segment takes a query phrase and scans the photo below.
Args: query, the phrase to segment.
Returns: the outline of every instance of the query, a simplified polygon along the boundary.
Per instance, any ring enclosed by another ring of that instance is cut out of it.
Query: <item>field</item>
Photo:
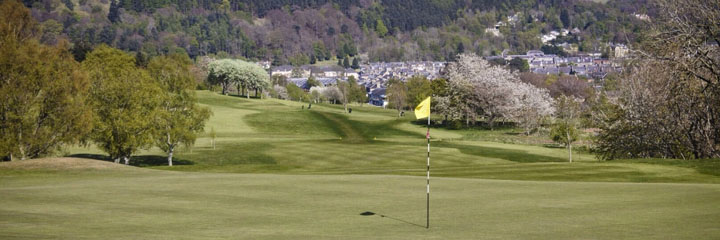
[[[65,152],[70,158],[50,158],[0,164],[0,239],[84,238],[131,239],[228,239],[357,239],[361,238],[410,239],[714,239],[720,238],[720,182],[718,161],[644,160],[599,161],[587,152],[574,152],[575,163],[567,163],[566,149],[548,146],[542,137],[522,136],[512,129],[484,130],[448,130],[432,127],[432,172],[431,229],[425,229],[425,126],[414,122],[410,115],[399,119],[393,111],[367,106],[352,106],[353,114],[345,114],[338,105],[314,104],[309,111],[304,103],[275,100],[248,99],[199,91],[200,102],[215,112],[204,133],[192,148],[180,149],[174,167],[163,166],[167,161],[158,149],[148,149],[132,160],[133,166],[121,166],[104,161],[103,153],[92,147],[70,147]],[[218,132],[215,149],[210,145],[209,129]],[[374,216],[360,216],[367,211],[375,212]]]

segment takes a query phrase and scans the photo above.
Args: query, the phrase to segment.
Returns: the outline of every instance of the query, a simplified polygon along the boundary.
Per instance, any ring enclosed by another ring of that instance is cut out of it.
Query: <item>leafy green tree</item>
[[[415,106],[428,97],[432,95],[432,89],[431,82],[427,78],[420,76],[415,76],[408,79],[406,85],[408,90],[407,91],[408,102],[410,106]]]
[[[388,33],[388,29],[385,25],[381,19],[378,19],[376,23],[376,27],[375,29],[378,36],[382,38],[383,37]]]
[[[186,55],[174,54],[173,55],[156,57],[151,60],[148,65],[148,70],[151,76],[162,89],[162,99],[158,113],[158,117],[159,121],[157,127],[156,145],[168,154],[168,165],[173,166],[173,157],[174,151],[179,144],[184,144],[188,146],[194,143],[198,132],[203,131],[204,125],[211,113],[209,109],[198,105],[194,90],[196,85],[190,74],[190,69],[191,61]]]
[[[311,76],[310,76],[307,81],[307,88],[309,89],[313,87],[320,86],[321,86],[321,84],[315,77]]]
[[[508,65],[510,69],[513,69],[522,72],[528,72],[529,70],[529,65],[527,61],[523,59],[516,57],[511,60]]]
[[[41,45],[33,35],[25,35],[21,33],[29,28],[34,28],[36,23],[29,16],[29,11],[16,1],[4,1],[0,7],[0,72],[0,157],[8,157],[12,160],[38,157],[53,151],[62,144],[79,142],[92,128],[92,111],[85,106],[89,88],[87,75],[67,50],[67,44],[63,42],[56,46]],[[6,18],[22,16],[16,20]],[[14,33],[5,30],[9,29],[16,29]],[[4,10],[11,10],[15,13],[9,13]]]
[[[303,90],[301,88],[294,84],[288,84],[286,87],[287,93],[290,100],[301,101],[303,100],[305,94]]]
[[[365,89],[362,85],[358,84],[354,76],[349,76],[348,78],[348,82],[350,90],[350,95],[349,97],[351,102],[357,102],[361,104],[367,102],[367,93]]]
[[[569,162],[572,162],[572,143],[577,140],[579,133],[578,126],[579,128],[580,105],[576,99],[562,95],[556,101],[557,113],[556,122],[551,129],[550,136],[554,142],[563,144],[568,150]]]
[[[163,99],[162,91],[152,79],[146,71],[135,66],[135,60],[133,56],[120,50],[101,45],[90,53],[82,64],[83,68],[87,71],[92,82],[90,96],[91,109],[96,113],[95,126],[90,138],[118,164],[122,158],[128,165],[132,154],[143,148],[150,147],[155,139],[158,120],[158,108]]]

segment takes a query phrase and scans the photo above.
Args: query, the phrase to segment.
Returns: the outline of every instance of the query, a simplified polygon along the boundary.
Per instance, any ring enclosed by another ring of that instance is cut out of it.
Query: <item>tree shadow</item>
[[[376,215],[382,218],[385,218],[400,222],[415,226],[423,228],[426,228],[426,226],[425,226],[411,222],[401,219],[397,218],[382,214],[375,213],[370,211],[367,211],[359,214],[362,216],[374,216]]]
[[[443,142],[439,142],[434,145],[440,147],[454,148],[458,149],[461,153],[479,156],[484,156],[509,160],[516,162],[564,162],[567,160],[563,158],[534,154],[526,150],[519,150],[498,148],[481,146],[472,146]]]
[[[139,156],[132,156],[130,161],[130,165],[139,167],[158,166],[168,166],[167,156],[147,155],[141,155]],[[98,160],[103,161],[114,162],[114,160],[109,158],[109,156],[100,154],[73,154],[68,157],[82,158]],[[187,160],[174,157],[173,160],[173,165],[194,165],[194,162]]]

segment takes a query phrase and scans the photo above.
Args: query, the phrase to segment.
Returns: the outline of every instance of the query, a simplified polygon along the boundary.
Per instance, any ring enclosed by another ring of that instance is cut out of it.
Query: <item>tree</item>
[[[194,90],[195,88],[195,83],[191,76],[189,67],[192,62],[186,55],[174,54],[169,56],[162,56],[153,58],[148,65],[148,70],[151,76],[162,89],[162,99],[158,113],[159,117],[157,128],[156,146],[157,146],[168,154],[168,165],[173,166],[173,157],[174,151],[179,144],[184,144],[188,146],[194,143],[198,132],[203,131],[204,125],[211,113],[209,109],[198,105]]]
[[[215,85],[220,85],[222,89],[222,94],[226,95],[229,87],[231,83],[235,82],[238,77],[237,68],[235,64],[232,60],[228,59],[224,59],[211,62],[208,66],[209,70],[208,77],[208,83]]]
[[[553,141],[563,144],[568,150],[569,162],[572,162],[572,143],[578,139],[578,120],[580,113],[580,106],[577,99],[571,97],[561,96],[556,100],[557,110],[556,122],[551,129],[550,135]]]
[[[122,159],[125,163],[129,165],[130,157],[140,149],[151,146],[155,139],[158,120],[157,112],[161,102],[162,91],[150,77],[146,71],[135,66],[135,60],[133,56],[122,51],[102,45],[87,55],[87,59],[82,64],[83,68],[87,71],[92,82],[90,94],[91,109],[96,113],[95,121],[91,139],[117,163]]]
[[[388,29],[380,18],[376,22],[376,27],[375,29],[378,36],[382,38],[383,37],[388,33]]]
[[[619,81],[617,100],[598,101],[598,112],[593,114],[599,124],[600,131],[595,144],[600,157],[607,160],[619,158],[694,158],[699,159],[720,157],[720,91],[720,50],[718,36],[720,29],[720,10],[716,1],[709,2],[698,0],[664,1],[658,1],[659,11],[658,17],[652,21],[642,43],[634,54],[630,67]]]
[[[353,58],[353,59],[351,67],[353,69],[359,69],[360,67],[359,62],[357,57]]]
[[[397,79],[391,79],[388,84],[387,92],[387,96],[390,106],[391,107],[396,109],[399,117],[401,116],[401,112],[407,105],[407,91],[408,93],[407,87],[404,82]]]
[[[564,8],[561,10],[560,19],[564,27],[568,29],[572,28],[570,15],[567,9]]]
[[[322,85],[315,77],[311,76],[310,76],[307,81],[307,88],[310,89],[313,87],[319,86],[323,86]]]
[[[365,89],[362,85],[358,84],[354,76],[349,76],[347,81],[350,89],[350,93],[349,96],[350,102],[357,102],[361,104],[367,102],[367,93]]]
[[[517,101],[518,101],[515,105],[515,109],[509,114],[513,120],[514,120],[523,128],[526,135],[530,135],[532,131],[540,127],[544,120],[553,114],[555,110],[553,106],[553,100],[546,89],[539,88],[527,83],[517,83],[516,87]]]
[[[302,101],[304,97],[304,92],[301,88],[294,84],[288,84],[286,87],[287,95],[289,98],[289,100]]]
[[[520,72],[528,72],[529,70],[529,65],[527,61],[518,57],[514,57],[509,63],[509,68],[512,69],[516,70]]]
[[[336,82],[337,89],[338,89],[340,94],[339,99],[343,105],[344,109],[347,114],[348,111],[348,104],[351,100],[352,94],[351,96],[352,87],[348,81],[343,81],[338,79]]]
[[[111,0],[110,7],[109,6],[108,20],[112,23],[116,23],[120,21],[119,8],[121,7],[117,2],[116,0]]]
[[[73,11],[75,6],[73,2],[70,0],[62,0],[63,4],[71,11]]]
[[[490,66],[488,62],[475,54],[459,54],[456,62],[449,64],[448,69],[448,82],[449,88],[448,95],[452,97],[448,101],[449,106],[455,108],[448,113],[461,113],[462,116],[453,114],[451,116],[457,118],[464,117],[468,126],[471,120],[476,121],[478,116],[484,116],[489,127],[493,128],[495,120],[500,117],[509,117],[513,110],[517,108],[518,101],[516,92],[518,83],[520,82],[516,75],[504,68],[499,66]]]
[[[350,57],[346,55],[344,59],[343,58],[343,62],[342,66],[346,69],[350,68],[350,61],[349,59]]]
[[[211,144],[214,151],[216,147],[216,142],[217,134],[214,127],[212,127],[209,134],[211,139]]]
[[[87,75],[69,52],[65,42],[61,42],[56,46],[48,46],[40,44],[33,34],[23,36],[22,32],[30,28],[34,28],[35,22],[31,18],[5,19],[8,17],[29,16],[29,11],[16,1],[4,1],[0,7],[0,73],[0,157],[8,157],[12,160],[38,157],[51,152],[62,144],[79,142],[92,128],[92,112],[86,105],[89,83]],[[16,30],[13,34],[8,29]],[[5,14],[12,9],[13,13]]]
[[[407,88],[407,94],[408,102],[410,106],[415,106],[428,97],[432,95],[432,90],[430,81],[426,78],[421,76],[415,76],[408,79],[406,84]]]
[[[224,59],[211,62],[209,66],[208,82],[212,84],[219,84],[222,88],[222,94],[226,94],[230,84],[235,84],[239,92],[241,87],[248,90],[252,89],[256,91],[256,96],[258,96],[258,91],[261,91],[269,87],[271,82],[269,76],[265,70],[257,64],[243,61],[242,60]],[[245,96],[249,99],[249,93]]]

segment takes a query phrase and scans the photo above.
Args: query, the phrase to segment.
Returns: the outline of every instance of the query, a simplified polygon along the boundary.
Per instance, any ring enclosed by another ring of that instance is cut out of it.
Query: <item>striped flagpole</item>
[[[428,145],[427,152],[427,210],[426,214],[427,218],[426,228],[430,229],[429,228],[429,217],[430,197],[430,137],[429,133],[430,127],[430,117],[428,114],[428,127],[426,136]]]

